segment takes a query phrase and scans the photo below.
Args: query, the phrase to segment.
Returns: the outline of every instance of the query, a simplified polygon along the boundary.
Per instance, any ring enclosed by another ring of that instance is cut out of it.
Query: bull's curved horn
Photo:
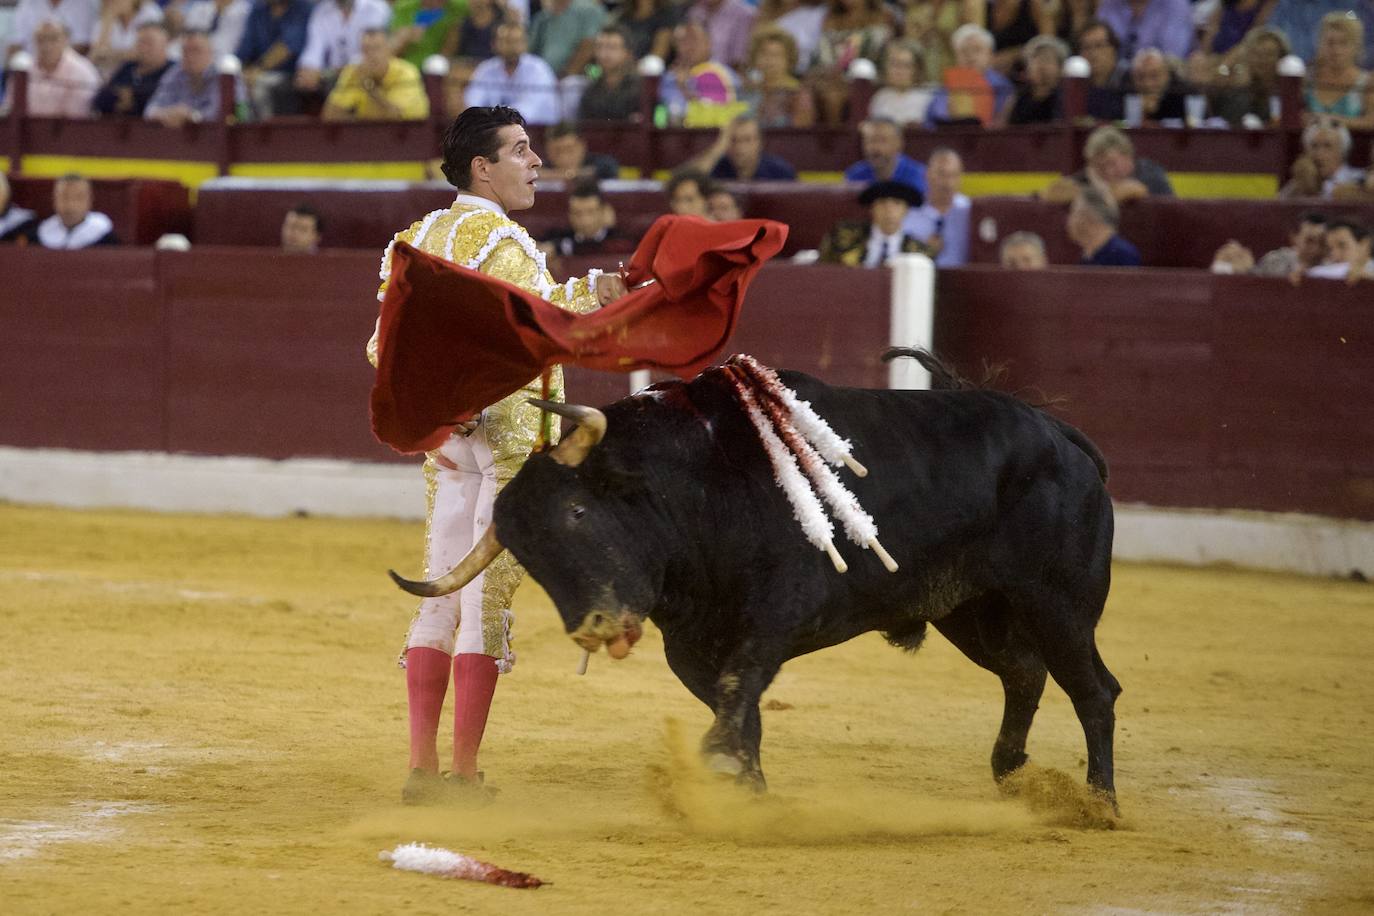
[[[395,583],[403,590],[417,596],[431,598],[450,594],[464,587],[479,575],[504,549],[497,539],[494,525],[490,525],[472,550],[448,573],[436,579],[428,581],[412,581],[400,576],[393,570],[389,570],[389,574]]]
[[[572,434],[560,441],[551,454],[555,461],[572,468],[580,465],[592,448],[600,442],[606,432],[607,422],[605,415],[600,410],[580,405],[565,404],[530,398],[528,402],[542,409],[576,421],[579,425]]]

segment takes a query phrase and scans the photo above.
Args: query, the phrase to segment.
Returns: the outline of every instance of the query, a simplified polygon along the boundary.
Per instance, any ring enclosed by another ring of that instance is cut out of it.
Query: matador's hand
[[[616,273],[603,273],[596,278],[596,292],[599,305],[604,306],[625,295],[628,290],[623,276]]]

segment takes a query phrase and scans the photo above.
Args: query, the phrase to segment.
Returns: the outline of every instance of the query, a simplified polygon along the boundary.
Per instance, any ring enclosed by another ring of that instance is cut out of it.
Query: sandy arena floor
[[[1098,637],[1104,657],[1126,688],[1118,704],[1117,773],[1123,817],[1114,830],[1085,825],[1080,815],[1083,738],[1064,694],[1051,684],[1031,737],[1030,792],[1002,799],[986,764],[1002,708],[1000,686],[934,633],[914,659],[886,646],[876,634],[789,664],[766,697],[764,763],[773,792],[762,800],[742,799],[699,775],[691,750],[710,718],[667,671],[655,629],[624,663],[596,655],[586,678],[573,675],[578,655],[541,591],[528,584],[517,599],[519,665],[498,689],[482,765],[502,793],[497,804],[477,812],[404,809],[397,800],[407,758],[403,675],[393,664],[412,605],[383,575],[388,566],[417,573],[421,531],[416,524],[63,512],[0,505],[0,912],[4,913],[612,913],[1344,913],[1374,910],[1374,586],[1228,571],[1122,566]],[[514,890],[396,872],[377,861],[377,851],[411,840],[439,844],[554,882],[539,890]]]

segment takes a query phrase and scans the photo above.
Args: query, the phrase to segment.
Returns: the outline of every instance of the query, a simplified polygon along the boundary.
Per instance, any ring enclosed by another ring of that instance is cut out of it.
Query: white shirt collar
[[[507,215],[505,210],[497,203],[489,199],[468,193],[460,192],[456,197],[454,204],[455,206],[460,205],[473,206],[489,210],[503,216]]]

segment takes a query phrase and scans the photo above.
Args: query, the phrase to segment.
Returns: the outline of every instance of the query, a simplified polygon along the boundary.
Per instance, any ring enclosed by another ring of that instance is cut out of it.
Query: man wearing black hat
[[[856,267],[881,267],[892,256],[899,253],[916,253],[933,254],[932,250],[921,241],[903,231],[903,223],[912,208],[921,206],[923,198],[920,192],[906,184],[894,181],[880,181],[868,186],[859,197],[859,202],[869,209],[870,218],[867,222],[844,221],[833,225],[820,244],[820,261]]]

